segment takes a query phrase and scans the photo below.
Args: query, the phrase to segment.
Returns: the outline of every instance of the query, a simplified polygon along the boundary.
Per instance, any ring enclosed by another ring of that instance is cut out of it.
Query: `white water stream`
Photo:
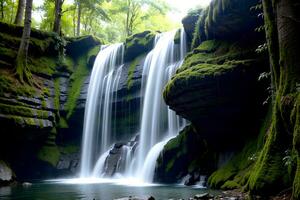
[[[175,31],[158,34],[155,39],[153,50],[147,54],[143,67],[143,74],[141,84],[141,92],[143,97],[140,104],[141,108],[141,113],[139,137],[137,149],[126,145],[122,147],[122,158],[118,160],[117,169],[122,168],[118,165],[124,165],[124,171],[117,175],[129,180],[137,180],[138,182],[151,183],[153,179],[156,161],[165,144],[173,137],[179,133],[181,128],[186,125],[186,121],[176,115],[174,111],[170,110],[164,102],[162,96],[163,88],[175,72],[177,68],[181,66],[186,52],[186,37],[183,29],[181,29],[180,44],[178,45],[174,44]],[[105,162],[113,143],[116,142],[111,131],[112,116],[112,112],[118,112],[113,107],[111,102],[116,102],[117,97],[116,93],[122,72],[123,65],[123,56],[124,48],[122,44],[116,44],[102,48],[97,57],[93,69],[89,86],[85,114],[82,149],[80,178],[102,178],[105,166]]]

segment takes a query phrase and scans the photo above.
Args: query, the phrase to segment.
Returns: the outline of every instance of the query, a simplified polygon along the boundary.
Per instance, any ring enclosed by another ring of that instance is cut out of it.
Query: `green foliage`
[[[179,24],[175,23],[166,15],[167,11],[171,9],[165,0],[131,0],[127,1],[121,0],[104,1],[102,0],[89,0],[87,1],[77,0],[72,3],[65,2],[63,5],[61,22],[62,32],[67,36],[75,36],[76,32],[78,16],[78,3],[80,3],[82,8],[81,15],[81,24],[80,31],[81,35],[85,35],[90,34],[95,35],[110,43],[124,41],[127,36],[146,30],[161,31],[169,30],[180,26]],[[43,5],[38,8],[40,11],[44,11],[43,19],[39,26],[41,30],[51,31],[54,20],[54,1],[46,0]]]

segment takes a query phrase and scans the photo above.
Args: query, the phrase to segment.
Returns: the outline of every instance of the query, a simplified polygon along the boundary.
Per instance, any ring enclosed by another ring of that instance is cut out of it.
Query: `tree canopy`
[[[172,11],[173,8],[164,0],[55,0],[44,0],[41,5],[33,5],[33,12],[42,15],[42,19],[37,19],[33,13],[32,26],[40,30],[60,32],[62,34],[69,37],[91,34],[97,36],[108,43],[111,43],[123,41],[130,35],[146,30],[159,31],[165,31],[176,28],[181,24],[175,22],[168,16],[168,12]],[[0,0],[0,21],[8,23],[14,23],[17,18],[19,1],[17,0]],[[18,21],[18,24],[23,24],[23,22]],[[57,30],[58,26],[60,30]]]

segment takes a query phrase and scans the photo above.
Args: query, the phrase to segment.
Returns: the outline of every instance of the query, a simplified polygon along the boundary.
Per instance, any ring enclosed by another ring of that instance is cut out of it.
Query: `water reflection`
[[[48,200],[55,200],[62,199],[67,200],[71,199],[92,200],[108,200],[125,197],[132,196],[137,196],[141,197],[146,196],[153,196],[157,200],[163,200],[172,198],[177,199],[181,198],[186,199],[195,195],[196,194],[207,192],[207,189],[202,189],[190,187],[186,187],[178,185],[158,185],[139,187],[135,187],[123,185],[118,185],[114,183],[102,183],[80,184],[72,184],[64,182],[50,181],[45,181],[47,182],[34,183],[31,187],[27,188],[20,186],[10,187],[6,187],[0,188],[0,199],[12,199],[19,200],[17,199],[28,200],[41,200],[39,199]],[[209,191],[216,194],[219,192],[213,191]]]

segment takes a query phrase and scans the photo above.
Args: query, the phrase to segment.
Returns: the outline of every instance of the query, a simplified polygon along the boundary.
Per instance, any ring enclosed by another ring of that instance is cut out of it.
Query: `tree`
[[[0,4],[1,14],[1,20],[5,19],[4,18],[4,0],[0,0]]]
[[[17,78],[23,83],[26,82],[30,84],[32,84],[33,83],[30,70],[28,67],[27,61],[28,57],[28,49],[30,40],[31,26],[32,5],[32,0],[26,0],[25,16],[23,32],[20,45],[16,59],[15,65]]]
[[[292,0],[263,0],[265,26],[271,69],[272,86],[274,97],[272,113],[272,121],[267,135],[266,142],[256,163],[249,179],[249,188],[252,193],[265,193],[268,189],[274,190],[275,188],[282,189],[293,184],[293,199],[300,199],[300,59],[299,55],[300,49],[300,17],[298,13],[300,6],[299,2]],[[295,167],[289,177],[293,183],[285,184],[288,181],[282,181],[288,176],[282,164],[284,153],[291,146],[295,159]]]
[[[106,20],[109,20],[109,17],[104,9],[102,9],[100,5],[105,1],[103,0],[78,0],[74,3],[76,3],[77,13],[77,28],[76,35],[79,36],[80,36],[81,28],[81,23],[82,15],[85,11],[86,10],[90,11],[90,13],[97,13],[97,16],[102,18]]]
[[[53,31],[59,34],[60,36],[61,30],[61,24],[62,10],[62,6],[64,2],[64,0],[55,0],[55,15],[54,22]]]
[[[18,2],[18,6],[16,15],[15,19],[14,24],[19,25],[21,25],[23,17],[25,5],[25,0],[19,0]]]
[[[132,35],[140,24],[150,18],[153,14],[156,15],[165,15],[168,10],[170,9],[168,5],[163,1],[155,0],[125,0],[127,1],[121,0],[112,0],[117,8],[117,12],[120,12],[125,14],[125,20],[124,24],[125,24],[124,28],[125,28],[126,37]]]

